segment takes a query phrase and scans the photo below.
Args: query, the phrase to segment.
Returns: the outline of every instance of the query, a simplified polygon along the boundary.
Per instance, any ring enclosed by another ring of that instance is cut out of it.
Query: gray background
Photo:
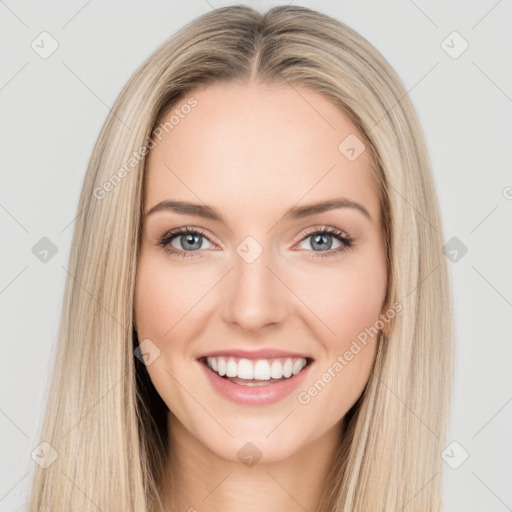
[[[509,268],[512,257],[512,177],[510,155],[512,124],[512,7],[510,1],[389,1],[384,4],[376,1],[298,1],[293,3],[318,9],[350,25],[375,45],[400,75],[419,114],[425,132],[441,204],[446,240],[458,238],[450,265],[453,278],[457,328],[456,380],[448,440],[453,443],[445,453],[445,511],[512,511],[512,350],[511,346],[512,278]],[[0,511],[21,511],[26,498],[43,406],[55,345],[70,244],[79,194],[88,159],[108,110],[128,78],[150,53],[187,21],[213,8],[233,3],[199,0],[182,3],[166,1],[97,1],[37,2],[0,0],[0,127],[1,153],[0,219],[2,232],[0,299],[3,362],[0,377]],[[39,34],[46,30],[58,43],[58,49],[45,60],[31,48],[32,41],[41,46]],[[45,236],[58,248],[55,255],[42,262],[31,249]],[[264,9],[280,2],[243,2]],[[419,429],[429,421],[416,411]],[[470,46],[460,55],[465,40]]]

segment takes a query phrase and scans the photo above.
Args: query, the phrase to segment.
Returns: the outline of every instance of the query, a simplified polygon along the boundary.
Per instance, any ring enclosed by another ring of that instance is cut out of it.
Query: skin
[[[140,259],[136,277],[135,312],[139,341],[150,339],[161,352],[147,368],[154,386],[171,411],[167,419],[170,438],[168,475],[164,499],[166,510],[237,511],[313,511],[318,504],[333,455],[339,443],[343,418],[361,394],[369,377],[377,348],[377,337],[369,337],[367,345],[339,372],[306,405],[298,402],[297,392],[306,390],[348,350],[358,334],[374,324],[383,312],[387,281],[385,251],[378,194],[372,180],[367,150],[351,162],[337,149],[341,141],[351,133],[361,136],[347,115],[317,91],[301,86],[218,83],[192,92],[197,104],[148,154],[145,189],[145,213],[163,200],[178,200],[211,205],[220,211],[226,223],[163,210],[144,217]],[[299,389],[273,405],[239,406],[220,396],[210,385],[196,359],[205,352],[236,347],[246,349],[273,348],[306,353],[314,359],[309,378]],[[281,220],[288,208],[341,197],[363,205],[372,218],[351,207],[335,209],[296,220]],[[343,243],[328,235],[332,255],[324,258],[308,229],[334,227],[353,237],[353,247],[333,253]],[[169,230],[189,226],[203,229],[209,239],[199,237],[200,249],[177,234],[172,241],[173,249],[195,253],[193,258],[170,254],[159,243]],[[264,250],[251,265],[238,255],[235,248],[250,234]],[[236,454],[250,440],[263,454],[253,467],[244,466]],[[171,468],[175,468],[176,480],[172,480]]]

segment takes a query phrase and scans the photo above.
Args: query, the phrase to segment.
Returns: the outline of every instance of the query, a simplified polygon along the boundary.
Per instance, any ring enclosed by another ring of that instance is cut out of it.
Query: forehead
[[[238,216],[271,215],[300,202],[311,202],[342,196],[354,201],[363,202],[374,218],[378,218],[378,200],[371,174],[369,151],[363,151],[355,160],[347,158],[342,141],[362,141],[362,136],[345,112],[318,92],[303,86],[225,83],[217,83],[194,91],[180,101],[162,119],[160,137],[152,137],[156,145],[149,153],[146,169],[146,211],[158,202],[169,199],[199,202],[219,206],[229,217],[231,208]],[[196,100],[193,108],[182,108],[192,100]]]

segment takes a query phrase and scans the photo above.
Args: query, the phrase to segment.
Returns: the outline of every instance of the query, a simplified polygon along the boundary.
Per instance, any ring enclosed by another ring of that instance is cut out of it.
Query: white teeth
[[[301,371],[303,367],[302,364],[301,360],[297,359],[296,359],[293,364],[292,369],[292,374],[295,375]]]
[[[253,378],[257,380],[270,380],[271,375],[269,362],[266,360],[258,360],[254,366],[254,374]]]
[[[287,359],[283,367],[283,377],[289,378],[292,374],[293,364],[291,359]]]
[[[282,378],[283,374],[283,369],[282,365],[279,360],[278,362],[277,360],[272,362],[271,370],[270,373],[272,378],[278,379]]]
[[[254,377],[254,368],[252,362],[247,359],[240,359],[238,366],[237,376],[242,379],[252,380]]]
[[[307,362],[305,358],[282,358],[253,360],[219,356],[220,357],[207,357],[206,362],[208,367],[221,376],[234,377],[247,380],[264,380],[288,378],[299,373],[305,367]]]
[[[226,362],[224,358],[209,358],[212,359],[216,359],[217,361],[217,370],[214,369],[220,376],[222,376],[226,375]],[[213,364],[212,367],[213,368]]]
[[[226,376],[229,377],[236,377],[238,373],[238,366],[235,361],[233,357],[230,357],[226,365]]]

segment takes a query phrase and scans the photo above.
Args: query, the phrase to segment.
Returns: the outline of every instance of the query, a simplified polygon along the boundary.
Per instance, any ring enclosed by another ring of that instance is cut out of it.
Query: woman
[[[450,294],[438,206],[422,132],[403,85],[384,58],[365,39],[339,21],[304,7],[280,6],[261,14],[245,5],[220,8],[194,20],[165,43],[137,70],[120,94],[94,148],[82,189],[71,254],[57,358],[41,437],[47,461],[36,466],[30,510],[128,511],[187,510],[436,511],[440,509],[442,458],[452,372],[452,322]]]

